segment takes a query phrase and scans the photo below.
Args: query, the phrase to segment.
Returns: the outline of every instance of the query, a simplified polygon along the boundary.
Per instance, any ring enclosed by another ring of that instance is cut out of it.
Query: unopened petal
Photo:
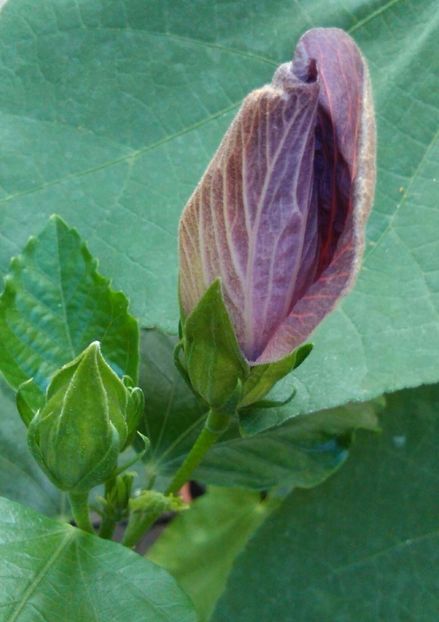
[[[314,281],[306,283],[302,294],[286,318],[276,330],[258,361],[262,363],[279,359],[304,341],[352,285],[359,268],[364,246],[365,223],[372,204],[375,180],[375,125],[369,78],[366,64],[354,42],[347,34],[338,29],[313,29],[304,35],[297,46],[294,64],[296,72],[300,75],[303,67],[307,67],[311,58],[315,60],[321,86],[319,101],[316,141],[315,198],[319,224],[319,254]]]
[[[185,208],[180,225],[180,298],[185,315],[193,309],[210,283],[217,277],[221,278],[224,297],[241,349],[248,360],[254,361],[260,356],[272,334],[288,313],[297,295],[296,285],[305,255],[316,256],[318,237],[316,213],[309,208],[312,201],[316,112],[320,86],[312,75],[306,81],[294,74],[290,63],[278,69],[272,84],[251,93],[245,100],[200,183]]]

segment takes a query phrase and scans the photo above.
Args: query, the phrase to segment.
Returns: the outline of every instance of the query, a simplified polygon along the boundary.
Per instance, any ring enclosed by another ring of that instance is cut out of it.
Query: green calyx
[[[305,344],[282,359],[271,363],[250,366],[241,353],[230,318],[223,299],[220,280],[218,279],[212,283],[190,315],[182,320],[180,327],[180,342],[176,349],[175,360],[177,366],[194,392],[202,398],[211,409],[227,411],[231,414],[254,405],[270,405],[261,402],[277,382],[299,366],[307,357],[312,349],[312,344]]]
[[[211,284],[195,308],[182,324],[182,343],[184,354],[184,366],[193,389],[203,398],[211,408],[218,408],[225,404],[236,390],[237,386],[245,381],[250,372],[250,368],[241,353],[228,312],[225,306],[221,290],[221,285],[219,279]]]
[[[99,342],[93,342],[77,357],[58,371],[53,377],[47,390],[44,403],[31,419],[25,397],[31,386],[20,388],[18,401],[23,419],[28,425],[28,443],[35,458],[49,477],[60,489],[75,493],[87,491],[111,477],[117,467],[118,455],[129,443],[136,431],[143,407],[143,396],[140,389],[129,386],[116,375],[106,362],[101,354]]]
[[[304,344],[285,357],[275,362],[251,366],[250,373],[243,386],[242,395],[238,407],[240,409],[248,407],[259,402],[266,396],[276,383],[302,364],[311,352],[313,347],[312,344]]]

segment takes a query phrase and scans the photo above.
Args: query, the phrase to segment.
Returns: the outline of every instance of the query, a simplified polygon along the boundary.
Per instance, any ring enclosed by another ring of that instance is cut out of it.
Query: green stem
[[[165,494],[176,494],[189,479],[193,472],[199,465],[209,449],[228,428],[230,421],[230,416],[221,412],[210,410],[204,426],[191,450],[175,475],[172,481],[168,487]]]
[[[191,450],[177,472],[165,493],[167,495],[176,494],[189,479],[193,472],[200,463],[209,449],[225,431],[228,427],[230,422],[230,415],[211,410],[208,415],[204,426]],[[141,514],[132,513],[129,520],[122,542],[126,547],[134,547],[160,516],[164,510],[161,506],[148,512]]]
[[[164,510],[160,509],[155,511],[139,515],[133,513],[130,517],[129,521],[122,540],[123,545],[130,548],[134,547],[141,539],[160,516]]]
[[[99,530],[98,534],[100,538],[107,539],[111,539],[113,535],[116,525],[116,521],[111,518],[107,515],[103,514],[102,521]]]
[[[90,533],[95,533],[89,516],[88,499],[88,493],[70,493],[69,496],[71,506],[74,519],[78,528]]]

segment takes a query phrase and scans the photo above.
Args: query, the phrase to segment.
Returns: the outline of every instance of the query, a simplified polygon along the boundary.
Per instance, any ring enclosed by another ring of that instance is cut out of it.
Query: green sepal
[[[221,407],[235,390],[238,382],[244,382],[250,371],[249,367],[241,353],[232,324],[223,300],[220,280],[216,279],[209,287],[194,310],[185,320],[182,326],[185,361],[185,367],[194,390],[213,408]]]
[[[39,409],[44,405],[45,399],[44,394],[35,382],[31,378],[29,380],[21,384],[17,390],[16,399],[16,403],[18,411],[27,428]]]
[[[115,471],[113,475],[115,476],[121,474],[128,468],[132,466],[144,458],[144,457],[149,451],[151,447],[151,442],[149,438],[143,434],[141,432],[137,431],[135,442],[133,444],[135,451],[134,456],[129,460],[118,467]]]
[[[58,371],[54,376],[47,390],[45,403],[29,423],[28,434],[29,446],[36,460],[56,486],[70,492],[87,492],[93,487],[105,481],[115,473],[119,454],[127,444],[129,433],[128,418],[132,426],[142,402],[138,389],[128,389],[104,360],[98,342],[93,342],[77,357]]]
[[[286,398],[281,400],[277,400],[263,399],[258,401],[251,404],[245,408],[240,408],[240,413],[243,414],[246,410],[247,407],[248,410],[259,409],[265,409],[281,407],[286,405],[292,401],[296,394],[296,389],[292,388],[291,392]]]
[[[277,382],[299,366],[307,357],[313,349],[313,345],[309,343],[303,345],[282,359],[276,362],[252,366],[249,375],[243,386],[243,393],[239,405],[239,409],[247,407],[262,400],[269,392]],[[290,398],[294,397],[294,391]],[[273,405],[279,405],[276,401]]]
[[[119,453],[119,438],[115,427],[109,424],[110,431],[93,444],[93,448],[88,445],[87,449],[94,454],[94,462],[86,455],[81,455],[78,446],[78,438],[72,438],[70,432],[66,438],[58,440],[44,429],[52,424],[51,417],[46,417],[44,421],[39,411],[32,421],[28,430],[28,442],[29,448],[38,464],[55,486],[62,490],[77,493],[83,493],[87,492],[97,485],[102,483],[111,476],[116,466]],[[43,451],[41,445],[45,440],[46,450],[50,443],[54,446],[48,451]]]

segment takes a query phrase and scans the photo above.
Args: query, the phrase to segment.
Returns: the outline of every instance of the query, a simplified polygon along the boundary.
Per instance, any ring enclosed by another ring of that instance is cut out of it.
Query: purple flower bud
[[[278,67],[271,84],[252,92],[247,96],[183,213],[180,225],[180,296],[182,311],[185,316],[191,312],[214,279],[221,278],[223,296],[242,352],[250,363],[264,363],[278,360],[303,343],[354,281],[363,251],[365,223],[373,198],[375,174],[375,125],[367,66],[353,40],[342,30],[317,28],[306,32],[298,43],[293,61]]]

